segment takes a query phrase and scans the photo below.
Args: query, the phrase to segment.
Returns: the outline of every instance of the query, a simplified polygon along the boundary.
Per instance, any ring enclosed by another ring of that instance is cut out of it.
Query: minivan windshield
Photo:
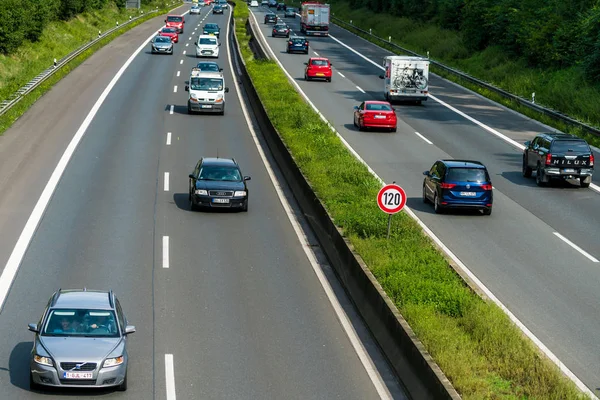
[[[590,152],[590,148],[586,142],[577,140],[558,140],[553,143],[551,148],[551,152],[564,153],[572,151],[573,152]]]
[[[213,91],[219,91],[223,90],[223,79],[219,78],[211,78],[193,77],[190,81],[190,87],[192,90]]]
[[[167,18],[167,22],[181,22],[183,21],[183,17],[177,16],[168,16]]]
[[[488,180],[487,175],[485,170],[481,168],[458,168],[449,168],[446,179],[447,181],[470,182],[487,182]]]
[[[217,40],[213,38],[201,38],[199,42],[200,45],[217,45]]]
[[[42,336],[57,336],[64,337],[68,336],[81,337],[119,337],[119,332],[114,313],[112,310],[83,309],[52,309],[42,331]]]

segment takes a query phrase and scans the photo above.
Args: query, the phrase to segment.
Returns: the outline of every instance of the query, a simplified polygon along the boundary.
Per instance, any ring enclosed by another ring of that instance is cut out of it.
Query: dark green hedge
[[[531,65],[538,67],[562,68],[578,65],[585,67],[588,78],[595,80],[600,78],[600,3],[596,0],[366,0],[350,0],[352,5],[358,7],[366,6],[375,12],[388,13],[426,22],[433,22],[444,28],[460,31],[467,47],[474,51],[481,50],[492,45],[500,46],[510,55],[526,58]]]

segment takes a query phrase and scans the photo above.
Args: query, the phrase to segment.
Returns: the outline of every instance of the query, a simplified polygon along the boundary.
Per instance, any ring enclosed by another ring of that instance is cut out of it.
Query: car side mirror
[[[165,18],[164,22],[166,23],[167,21]]]
[[[185,85],[185,91],[189,91],[189,86],[187,85]]]
[[[197,46],[198,45],[197,42],[193,42],[195,43],[193,44]]]
[[[531,143],[530,141],[525,141],[524,144],[526,147],[529,147]]]
[[[223,68],[219,68],[219,71],[222,72],[223,70]]]
[[[28,330],[32,332],[38,333],[39,332],[37,324],[31,323],[29,324],[28,325]]]
[[[221,43],[219,43],[218,46],[221,46]]]
[[[229,92],[229,88],[227,87],[225,87],[224,92],[227,93]]]
[[[424,170],[423,175],[428,176],[430,175],[429,171],[425,171]]]
[[[360,108],[358,106],[354,106],[353,108],[354,110],[358,110]]]
[[[187,175],[190,177],[188,178],[195,179],[195,176],[192,174]]]
[[[131,325],[127,325],[125,329],[125,335],[127,335],[136,332],[136,330],[135,326]]]
[[[379,75],[380,80],[381,79],[385,79],[385,77],[383,75]]]
[[[392,107],[392,111],[396,111],[396,108]]]
[[[249,176],[244,176],[243,179],[245,181],[251,180],[251,177]]]

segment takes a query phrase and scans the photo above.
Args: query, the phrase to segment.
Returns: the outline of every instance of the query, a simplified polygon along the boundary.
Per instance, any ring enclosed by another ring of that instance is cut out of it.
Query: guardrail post
[[[116,25],[117,26],[119,26],[119,22],[117,20]]]
[[[430,53],[431,52],[427,51],[427,56],[428,60],[430,57]]]
[[[388,37],[388,42],[392,43],[391,42],[391,36]]]
[[[370,27],[369,29],[369,33],[371,36],[372,32],[372,30]]]
[[[101,32],[99,29],[98,36],[99,38],[101,36]]]
[[[130,22],[132,19],[132,17],[130,15],[129,18]]]
[[[55,57],[54,59],[54,62],[53,63],[55,69],[57,65],[57,61]]]
[[[535,92],[533,92],[532,95],[532,103],[535,103]]]
[[[350,24],[352,25],[352,20],[350,20]]]

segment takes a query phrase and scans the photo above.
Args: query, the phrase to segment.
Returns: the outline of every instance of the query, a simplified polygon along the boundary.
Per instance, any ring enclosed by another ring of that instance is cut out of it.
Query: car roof
[[[89,309],[113,309],[109,296],[110,296],[111,292],[95,290],[77,289],[71,289],[69,290],[59,290],[54,296],[55,300],[51,306],[53,308]]]
[[[365,103],[368,104],[380,104],[391,105],[390,103],[386,101],[374,100],[366,100]]]
[[[292,35],[290,38],[291,39],[302,39],[306,40],[307,39],[303,36]]]
[[[439,160],[441,161],[447,166],[450,168],[453,168],[460,167],[486,169],[486,168],[481,162],[473,160],[448,159],[443,159],[445,160]]]
[[[211,165],[230,166],[237,166],[235,159],[227,158],[206,157],[202,159],[202,164],[205,165]]]
[[[183,17],[182,15],[174,14],[168,14],[167,17],[179,17],[183,18]]]
[[[574,135],[557,132],[551,132],[547,133],[542,133],[537,136],[545,136],[552,139],[559,140],[563,139],[568,140],[576,140],[585,141],[585,140]]]
[[[329,61],[328,58],[322,57],[311,57],[310,60],[316,60]]]
[[[205,22],[204,27],[213,26],[219,27],[218,26],[218,24],[216,23],[206,23]]]

